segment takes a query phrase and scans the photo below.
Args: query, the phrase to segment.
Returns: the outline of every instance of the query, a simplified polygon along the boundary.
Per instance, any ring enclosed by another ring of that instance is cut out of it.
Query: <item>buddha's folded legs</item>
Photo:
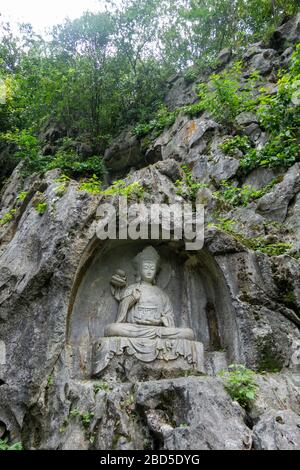
[[[154,338],[171,339],[179,339],[194,340],[194,334],[192,329],[186,328],[175,328],[141,325],[129,323],[114,323],[107,326],[105,330],[104,335],[108,337],[116,337],[141,338],[156,339]]]

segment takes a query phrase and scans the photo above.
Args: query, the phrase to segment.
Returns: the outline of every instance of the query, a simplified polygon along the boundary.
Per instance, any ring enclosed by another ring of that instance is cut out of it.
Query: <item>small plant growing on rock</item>
[[[100,193],[106,196],[112,196],[116,195],[118,196],[135,197],[139,200],[143,199],[144,195],[144,189],[142,185],[138,182],[135,182],[128,184],[123,180],[118,180],[113,183],[111,187]]]
[[[83,412],[85,413],[81,413],[81,415],[80,415],[83,426],[86,428],[89,426],[94,416],[94,413],[92,412]]]
[[[70,181],[70,178],[66,175],[64,174],[59,177],[60,178],[55,179],[55,182],[60,184],[54,189],[54,191],[57,196],[62,197],[65,193],[68,185]]]
[[[48,206],[46,202],[40,202],[38,203],[37,203],[34,207],[36,211],[39,215],[43,215],[46,211]]]
[[[0,440],[0,451],[6,450],[10,451],[17,450],[22,450],[22,445],[20,442],[13,444],[8,444],[8,440],[6,439],[2,440],[1,438]]]
[[[16,209],[11,209],[10,211],[3,215],[1,219],[0,220],[0,225],[3,226],[12,221],[14,217],[15,212],[16,214]]]
[[[94,174],[92,177],[81,182],[79,189],[81,191],[85,191],[91,194],[96,195],[101,193],[101,182],[97,176],[97,175]]]
[[[248,369],[243,365],[239,364],[233,364],[229,366],[227,371],[222,371],[218,374],[222,377],[225,389],[229,394],[233,400],[237,401],[245,409],[249,408],[256,397],[258,386],[255,380],[255,374],[252,370]]]
[[[220,191],[215,192],[214,195],[215,198],[220,199],[234,206],[242,206],[246,207],[249,203],[258,199],[262,197],[270,191],[279,182],[279,178],[274,178],[269,184],[264,187],[260,189],[255,189],[250,186],[246,185],[241,187],[230,184],[228,181],[224,180],[221,181],[221,187]]]
[[[19,202],[23,202],[26,198],[28,194],[28,192],[26,191],[22,191],[24,192],[21,192],[17,195],[16,200]]]
[[[176,189],[176,193],[185,199],[195,202],[197,197],[198,190],[202,188],[207,187],[207,185],[202,183],[198,183],[194,178],[190,169],[187,165],[182,165],[183,175],[183,179],[175,182]]]
[[[100,382],[97,382],[93,387],[95,395],[96,394],[100,391],[104,391],[106,392],[110,391],[110,387],[108,383],[104,381]]]
[[[219,145],[220,149],[226,154],[231,156],[235,156],[237,151],[238,150],[242,152],[243,154],[247,152],[251,149],[251,147],[248,136],[243,136],[237,135],[237,136],[230,138],[226,139],[223,143]]]

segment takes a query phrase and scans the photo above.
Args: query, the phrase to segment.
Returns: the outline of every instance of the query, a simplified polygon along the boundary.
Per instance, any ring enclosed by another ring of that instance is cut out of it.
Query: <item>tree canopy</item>
[[[0,148],[4,141],[16,146],[18,150],[14,155],[21,157],[30,153],[39,156],[39,140],[43,130],[50,121],[62,126],[65,140],[77,136],[91,145],[96,156],[100,156],[113,136],[127,125],[149,120],[161,105],[166,90],[167,78],[173,74],[188,69],[198,70],[213,63],[221,50],[226,47],[242,51],[249,43],[266,37],[285,18],[299,10],[299,0],[124,0],[116,5],[113,0],[108,0],[108,11],[97,13],[87,12],[74,21],[67,20],[54,28],[47,39],[36,34],[29,24],[20,25],[18,34],[13,33],[9,23],[1,23],[0,64],[0,79],[4,82],[6,90],[6,104],[0,104]],[[40,163],[36,168],[53,163],[53,156],[40,157]],[[67,144],[62,151],[69,152]]]

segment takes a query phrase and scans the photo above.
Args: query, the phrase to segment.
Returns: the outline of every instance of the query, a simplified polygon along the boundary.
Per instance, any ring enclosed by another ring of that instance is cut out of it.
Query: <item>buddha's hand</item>
[[[112,277],[110,283],[111,281],[111,285],[117,288],[121,288],[126,287],[127,283],[127,277],[125,272],[121,270],[118,270]]]
[[[132,295],[136,302],[140,299],[141,295],[141,293],[139,289],[138,288],[134,288],[132,292]]]

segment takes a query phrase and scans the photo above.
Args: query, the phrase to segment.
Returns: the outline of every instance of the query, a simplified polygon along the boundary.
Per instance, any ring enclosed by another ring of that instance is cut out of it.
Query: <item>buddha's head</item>
[[[137,255],[135,259],[137,266],[138,275],[138,279],[151,284],[154,284],[157,273],[159,269],[159,264],[160,258],[157,252],[153,247],[150,246],[145,248],[142,252]]]

